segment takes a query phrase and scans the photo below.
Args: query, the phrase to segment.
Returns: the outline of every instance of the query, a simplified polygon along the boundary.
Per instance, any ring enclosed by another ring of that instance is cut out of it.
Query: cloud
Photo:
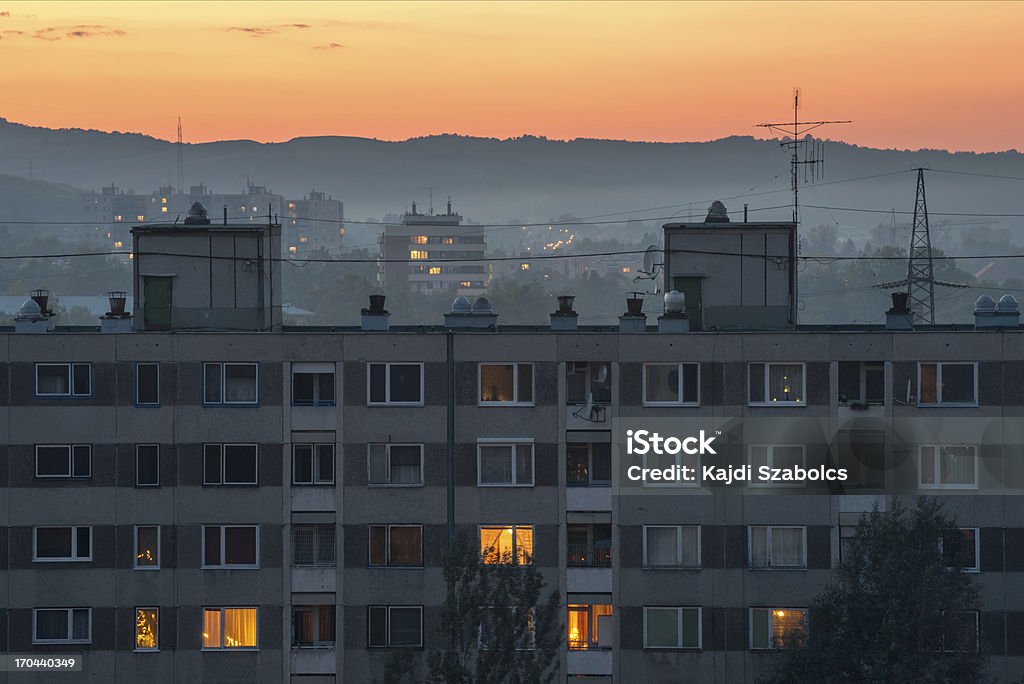
[[[264,27],[230,27],[226,30],[230,32],[238,32],[245,33],[255,38],[264,37],[276,33],[275,29]]]
[[[0,17],[10,17],[11,15],[12,14],[8,11],[0,11]]]
[[[314,46],[313,49],[316,50],[332,50],[346,47],[342,44],[333,42],[325,45]]]
[[[32,38],[48,41],[57,41],[63,38],[117,37],[126,35],[125,31],[105,25],[97,24],[82,24],[67,26],[55,26],[37,30]]]

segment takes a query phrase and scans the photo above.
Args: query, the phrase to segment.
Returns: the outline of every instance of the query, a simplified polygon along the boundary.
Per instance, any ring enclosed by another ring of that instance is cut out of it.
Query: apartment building
[[[785,297],[748,290],[778,271],[786,284],[793,252],[771,253],[775,234],[787,243],[793,224],[733,224],[719,237],[761,249],[760,257],[715,245],[706,225],[667,227],[666,279],[699,278],[700,331],[677,297],[666,298],[666,313],[649,322],[633,299],[617,326],[580,327],[570,298],[563,299],[549,326],[498,326],[489,307],[455,311],[430,328],[392,325],[379,299],[363,312],[363,326],[349,329],[265,329],[265,316],[236,316],[220,329],[196,329],[205,279],[192,277],[183,326],[173,306],[165,330],[146,326],[147,290],[139,291],[132,331],[103,320],[96,330],[54,327],[37,301],[27,301],[14,326],[0,331],[1,481],[7,503],[0,511],[0,641],[7,653],[83,655],[83,672],[62,674],[62,681],[373,682],[397,650],[421,667],[425,650],[442,644],[443,562],[449,535],[463,530],[479,540],[485,559],[504,551],[539,568],[563,601],[565,633],[556,682],[753,682],[769,668],[787,630],[805,628],[807,606],[841,560],[843,543],[862,512],[900,496],[939,495],[961,528],[949,532],[972,544],[983,609],[966,624],[991,657],[991,677],[1008,682],[1024,677],[1024,468],[1019,467],[1024,411],[1024,339],[1012,299],[979,301],[975,325],[912,327],[904,300],[896,301],[885,326],[798,327]],[[623,426],[689,424],[761,426],[728,445],[750,463],[843,464],[856,476],[835,487],[636,488],[624,483],[620,451]],[[167,245],[176,235],[163,228],[158,249],[165,277],[206,261],[188,245],[213,238],[207,228],[180,228],[181,249]],[[719,260],[737,259],[747,289],[718,290]],[[146,268],[146,228],[138,233],[136,268]],[[675,257],[704,253],[700,272]],[[759,324],[742,327],[745,312]]]

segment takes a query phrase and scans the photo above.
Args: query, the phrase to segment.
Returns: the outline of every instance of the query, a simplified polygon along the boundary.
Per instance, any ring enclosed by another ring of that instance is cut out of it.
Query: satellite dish
[[[592,379],[599,384],[603,384],[607,381],[608,377],[608,367],[605,363],[596,368],[593,374]]]
[[[637,270],[637,274],[632,281],[634,282],[641,280],[655,280],[663,267],[662,249],[655,245],[651,245],[645,250],[642,267]],[[657,285],[655,288],[655,294],[657,294]]]

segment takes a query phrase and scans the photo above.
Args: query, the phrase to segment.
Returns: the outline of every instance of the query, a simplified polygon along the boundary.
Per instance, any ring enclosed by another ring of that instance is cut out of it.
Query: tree
[[[552,591],[545,600],[541,598],[545,583],[542,573],[531,564],[524,564],[510,553],[502,555],[494,551],[482,554],[468,533],[461,533],[453,541],[446,562],[444,573],[448,589],[437,638],[445,642],[441,647],[427,650],[427,681],[439,684],[496,684],[510,682],[551,682],[555,675],[554,665],[562,639],[557,591]],[[385,682],[400,682],[415,667],[411,659],[400,654],[389,661]]]
[[[973,541],[966,543],[954,520],[946,516],[937,500],[921,497],[912,510],[894,499],[888,511],[875,510],[862,516],[831,584],[809,605],[807,635],[794,635],[784,656],[766,680],[768,684],[803,682],[855,684],[981,682],[985,658],[978,645],[978,590],[969,574],[964,573],[964,561],[975,552]]]

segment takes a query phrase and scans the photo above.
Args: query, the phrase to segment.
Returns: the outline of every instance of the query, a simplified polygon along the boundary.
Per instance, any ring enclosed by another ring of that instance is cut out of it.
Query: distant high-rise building
[[[344,205],[342,201],[334,199],[322,191],[313,190],[302,199],[290,199],[285,202],[282,223],[284,249],[287,256],[294,256],[320,251],[331,253],[340,253],[345,233],[344,222]]]

